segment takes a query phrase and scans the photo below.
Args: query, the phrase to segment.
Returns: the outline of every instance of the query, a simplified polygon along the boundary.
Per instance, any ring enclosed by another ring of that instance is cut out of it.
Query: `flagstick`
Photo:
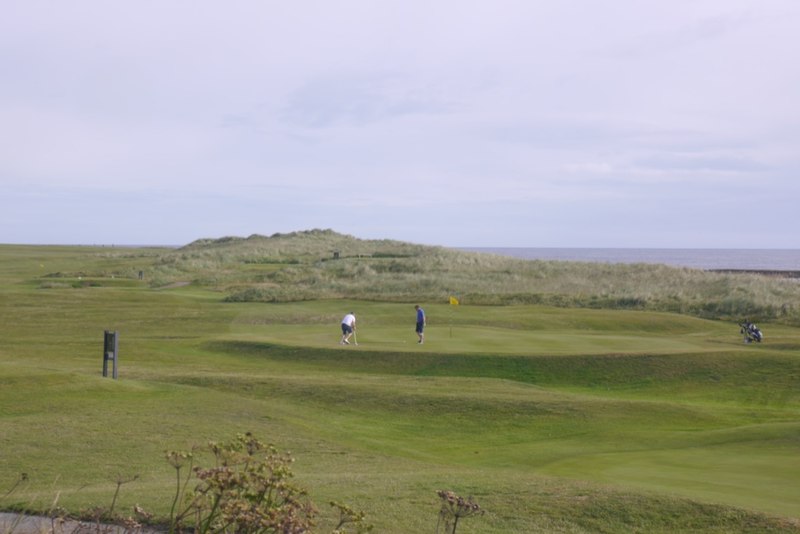
[[[450,338],[454,337],[453,336],[452,333],[452,329],[453,309],[455,305],[457,305],[458,301],[452,296],[450,296],[449,302],[450,314],[449,313],[450,320]]]

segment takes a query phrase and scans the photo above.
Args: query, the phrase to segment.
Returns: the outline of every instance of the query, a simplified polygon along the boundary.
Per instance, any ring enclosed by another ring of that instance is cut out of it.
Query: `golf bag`
[[[747,321],[740,324],[740,333],[743,334],[745,343],[757,342],[761,342],[763,338],[762,332],[760,330],[756,325],[748,321]]]

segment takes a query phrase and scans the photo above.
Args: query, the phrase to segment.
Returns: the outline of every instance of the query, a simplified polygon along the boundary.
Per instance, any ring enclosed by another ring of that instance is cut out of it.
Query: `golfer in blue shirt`
[[[416,315],[416,332],[419,338],[418,343],[421,344],[424,342],[424,328],[426,324],[426,318],[424,310],[418,305],[415,305]]]

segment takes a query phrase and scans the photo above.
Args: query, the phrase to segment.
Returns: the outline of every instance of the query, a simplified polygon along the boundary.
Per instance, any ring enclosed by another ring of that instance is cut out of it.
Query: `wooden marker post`
[[[108,363],[110,359],[112,362],[112,375],[113,379],[117,379],[118,375],[118,331],[104,331],[104,338],[103,369],[103,376],[108,377]]]

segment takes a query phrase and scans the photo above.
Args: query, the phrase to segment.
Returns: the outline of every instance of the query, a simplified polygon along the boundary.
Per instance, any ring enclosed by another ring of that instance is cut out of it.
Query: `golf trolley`
[[[757,342],[761,342],[763,338],[763,334],[760,330],[755,324],[748,321],[744,321],[746,322],[740,323],[740,333],[743,334],[745,343]]]

